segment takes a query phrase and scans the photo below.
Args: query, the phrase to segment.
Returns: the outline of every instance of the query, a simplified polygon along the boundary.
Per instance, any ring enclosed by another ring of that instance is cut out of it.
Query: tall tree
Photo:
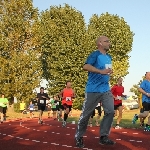
[[[38,28],[39,25],[38,20],[38,10],[34,8],[32,4],[32,0],[2,0],[0,10],[1,14],[0,27],[1,31],[0,38],[0,61],[1,59],[0,88],[1,92],[3,92],[9,97],[14,96],[20,100],[25,99],[23,100],[28,100],[34,96],[33,90],[39,85],[41,79],[42,69],[40,59],[39,60],[40,54],[40,38]]]
[[[138,89],[140,85],[145,77],[144,75],[141,80],[136,84],[134,84],[132,88],[131,87],[130,92],[133,92],[134,94],[133,98],[136,99],[140,96],[141,93],[138,91]]]
[[[51,6],[49,10],[43,11],[40,18],[41,20],[41,28],[40,28],[42,43],[42,61],[44,73],[43,76],[48,80],[49,84],[49,91],[51,94],[55,94],[59,92],[64,87],[67,80],[71,80],[75,89],[77,94],[78,100],[83,99],[83,98],[86,74],[82,71],[82,67],[84,63],[86,51],[86,28],[84,20],[82,13],[73,8],[66,4],[65,6]]]
[[[102,14],[99,16],[95,14],[91,17],[88,27],[88,30],[87,30],[89,38],[87,38],[91,41],[87,42],[87,46],[88,52],[92,51],[97,48],[95,44],[96,38],[101,35],[104,35],[109,37],[111,42],[111,47],[109,51],[113,59],[113,70],[114,72],[112,76],[111,77],[111,85],[115,83],[116,83],[116,79],[119,77],[123,77],[127,75],[128,74],[129,62],[129,52],[131,52],[132,48],[133,37],[134,35],[132,31],[130,30],[130,26],[125,22],[124,18],[121,18],[117,15],[112,15],[108,13],[104,14]]]

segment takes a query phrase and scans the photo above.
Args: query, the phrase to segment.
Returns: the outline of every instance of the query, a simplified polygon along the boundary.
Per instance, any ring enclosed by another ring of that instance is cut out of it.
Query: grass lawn
[[[132,119],[134,115],[135,114],[139,114],[139,109],[136,109],[132,110],[125,110],[127,111],[123,112],[123,115],[120,125],[121,126],[125,128],[139,128],[139,122],[140,124],[139,119],[136,124],[132,124]],[[29,117],[29,114],[26,114],[16,113],[10,110],[8,110],[7,115],[7,119],[25,118]],[[72,114],[73,115],[68,118],[68,122],[75,121],[77,123],[78,120],[80,115],[81,111],[74,110],[73,109]],[[38,112],[34,112],[34,117],[38,117]],[[113,124],[115,125],[116,124],[116,120],[117,116],[116,118],[115,116]],[[43,115],[43,116],[47,117],[47,112],[45,111]],[[103,112],[102,115],[100,119],[100,122],[103,117]],[[94,125],[95,120],[95,116],[93,122]],[[146,119],[145,124],[147,121]],[[52,113],[51,114],[52,116]],[[97,117],[97,114],[96,115]]]

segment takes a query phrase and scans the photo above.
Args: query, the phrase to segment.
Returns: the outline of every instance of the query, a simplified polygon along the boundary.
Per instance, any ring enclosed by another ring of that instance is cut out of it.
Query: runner
[[[34,107],[34,103],[33,105],[31,100],[29,106],[30,116],[31,120],[32,119],[34,114],[33,115]]]
[[[65,111],[64,114],[63,122],[62,123],[62,127],[66,127],[66,123],[68,116],[69,112],[71,111],[73,102],[72,99],[75,98],[75,92],[72,88],[71,86],[71,82],[69,81],[67,81],[66,84],[66,88],[65,88],[61,91],[59,95],[60,97],[61,99],[62,97],[62,104]]]
[[[148,118],[148,124],[147,122],[145,129],[143,130],[148,131],[150,131],[150,116],[148,117],[148,114],[149,116],[150,106],[150,72],[146,72],[145,77],[145,78],[140,85],[139,92],[143,93],[142,94],[142,104],[144,112],[139,114],[140,115],[135,114],[132,120],[132,123],[135,124],[139,117],[140,118],[144,118],[149,117]]]
[[[75,135],[75,139],[76,145],[77,147],[82,148],[84,147],[83,138],[83,136],[86,131],[89,119],[93,111],[99,102],[103,104],[102,105],[105,114],[101,122],[100,129],[100,135],[99,144],[104,145],[113,145],[117,142],[111,141],[108,137],[110,133],[111,125],[113,121],[114,111],[114,105],[113,96],[110,90],[109,82],[110,76],[113,72],[112,67],[112,60],[111,56],[107,53],[109,49],[110,45],[110,40],[105,36],[101,36],[99,37],[98,37],[96,42],[97,46],[98,49],[93,51],[88,57],[83,67],[84,71],[88,71],[88,78],[86,86],[85,95],[85,100],[83,104],[82,111],[78,123]]]
[[[58,102],[57,104],[58,100],[56,96],[54,96],[53,100],[51,100],[52,109],[53,113],[53,119],[56,120],[57,119],[56,115],[57,111],[58,108],[57,107]]]
[[[48,99],[46,104],[47,108],[48,118],[52,118],[50,117],[51,115],[51,109],[52,111],[51,106],[51,101],[52,100]]]
[[[1,118],[1,123],[3,123],[3,121],[6,121],[6,113],[7,109],[8,99],[4,97],[4,95],[3,93],[0,99],[0,112],[1,116],[0,114]]]
[[[56,95],[56,99],[57,103],[56,108],[57,114],[57,116],[58,122],[61,118],[62,120],[61,116],[62,112],[61,105],[61,100],[59,96],[60,95]]]
[[[95,125],[98,126],[99,126],[99,120],[101,116],[102,111],[101,108],[101,103],[98,103],[98,104],[92,114],[89,121],[90,121],[90,127],[94,126],[93,125],[93,117],[95,116],[95,112],[97,109],[98,113],[98,114],[95,121]]]
[[[44,87],[41,87],[40,89],[40,93],[37,94],[38,102],[38,110],[40,111],[39,116],[38,123],[41,124],[43,123],[42,117],[43,113],[44,109],[45,111],[46,105],[46,100],[49,99],[48,94],[46,93],[44,93]]]
[[[140,94],[138,100],[140,111],[140,113],[143,113],[144,112],[142,104],[142,94]],[[143,127],[144,127],[144,123],[145,117],[144,118],[140,118],[140,126]]]
[[[21,117],[22,119],[23,115],[26,111],[25,112],[26,108],[26,104],[23,99],[20,103],[20,109]]]
[[[62,114],[64,110],[64,108],[62,104],[62,97],[61,99],[59,95],[59,107],[58,105],[59,109],[59,113],[57,117],[58,117],[58,121],[62,121],[63,120],[62,115]]]
[[[32,104],[34,105],[34,111],[38,111],[38,98],[37,97],[32,100]]]
[[[115,128],[116,129],[121,129],[120,124],[119,126],[122,116],[123,109],[122,102],[123,97],[126,97],[126,95],[123,95],[124,91],[124,87],[122,85],[123,79],[120,77],[119,79],[118,77],[117,84],[114,85],[111,89],[112,95],[113,93],[114,101],[114,107],[115,113],[114,117],[117,116],[117,111],[119,112],[118,119],[117,117],[117,122]]]

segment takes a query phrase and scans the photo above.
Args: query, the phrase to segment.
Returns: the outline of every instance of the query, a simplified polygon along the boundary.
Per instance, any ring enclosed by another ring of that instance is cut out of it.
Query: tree
[[[112,15],[108,13],[104,14],[102,14],[99,16],[95,14],[92,16],[88,25],[88,30],[87,30],[89,38],[89,42],[87,42],[87,46],[88,52],[90,52],[97,48],[95,42],[97,37],[101,36],[99,35],[103,35],[108,36],[111,42],[111,49],[109,50],[109,54],[112,56],[113,60],[113,74],[111,77],[111,85],[115,84],[118,77],[124,77],[128,74],[129,62],[129,52],[131,52],[132,48],[133,37],[134,35],[132,31],[131,33],[130,26],[125,22],[124,18],[121,18],[117,15]]]
[[[143,80],[141,80],[136,84],[134,84],[132,88],[131,87],[130,92],[133,92],[135,96],[132,97],[135,99],[137,99],[140,95],[141,94],[138,90],[139,87],[145,77],[143,75],[142,79]]]
[[[1,62],[0,77],[0,90],[5,93],[7,97],[15,96],[19,100],[28,100],[34,96],[33,90],[40,84],[41,77],[42,71],[40,59],[40,38],[38,30],[39,23],[38,20],[38,10],[34,8],[33,9],[32,0],[2,0],[0,10],[1,14],[0,27],[1,31],[0,38],[0,58]]]
[[[40,30],[42,42],[42,56],[43,72],[43,76],[49,83],[48,85],[50,94],[55,94],[57,93],[64,88],[66,80],[70,80],[73,82],[73,86],[77,94],[77,96],[78,100],[82,99],[83,102],[84,92],[83,93],[86,79],[85,78],[87,77],[85,73],[82,69],[85,59],[86,55],[86,28],[84,20],[82,13],[73,8],[66,4],[64,7],[60,6],[52,6],[51,5],[50,10],[43,11],[40,18],[41,22],[41,26]]]

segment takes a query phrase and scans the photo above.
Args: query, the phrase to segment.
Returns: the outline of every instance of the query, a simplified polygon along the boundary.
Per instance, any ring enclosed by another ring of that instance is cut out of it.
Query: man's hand
[[[150,97],[150,93],[145,94],[149,97]]]
[[[109,74],[113,73],[112,69],[103,69],[105,70],[101,70],[100,73],[103,74]]]

